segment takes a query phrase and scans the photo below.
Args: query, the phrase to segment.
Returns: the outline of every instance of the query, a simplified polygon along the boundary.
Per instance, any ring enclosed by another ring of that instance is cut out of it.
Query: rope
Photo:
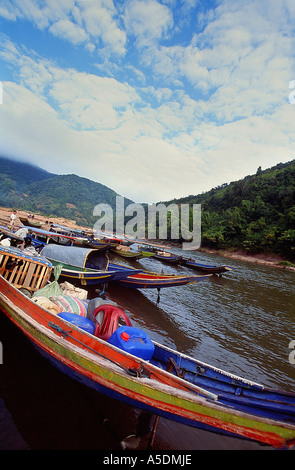
[[[54,322],[48,322],[49,326],[57,331],[61,333],[64,338],[69,337],[96,354],[105,359],[118,366],[128,374],[134,377],[140,378],[145,377],[150,378],[150,372],[141,365],[138,369],[134,368],[126,369],[119,363],[100,353],[68,333],[72,330],[67,331],[63,330],[59,325],[52,323]],[[185,387],[191,392],[199,394],[204,395],[210,398],[210,399],[217,400],[218,396],[206,390],[201,388],[198,392],[191,390],[190,385],[189,387],[190,381]]]
[[[73,335],[69,334],[73,331],[71,330],[66,331],[58,325],[52,322],[49,322],[48,325],[55,330],[60,333],[65,338],[69,337],[76,341],[78,343],[90,350],[90,351],[111,362],[119,367],[123,370],[130,375],[138,377],[142,377],[143,371],[141,366],[139,369],[134,368],[132,369],[128,369],[124,368],[121,364],[113,360],[97,351],[76,338]]]

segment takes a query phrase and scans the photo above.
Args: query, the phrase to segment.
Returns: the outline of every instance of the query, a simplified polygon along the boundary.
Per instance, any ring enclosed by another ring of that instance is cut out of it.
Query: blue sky
[[[0,0],[0,80],[3,86],[3,101],[0,105],[0,155],[28,161],[54,173],[63,174],[73,173],[102,183],[136,202],[157,202],[199,193],[254,173],[260,165],[264,169],[295,158],[295,105],[290,102],[290,82],[295,80],[295,0],[46,0]]]

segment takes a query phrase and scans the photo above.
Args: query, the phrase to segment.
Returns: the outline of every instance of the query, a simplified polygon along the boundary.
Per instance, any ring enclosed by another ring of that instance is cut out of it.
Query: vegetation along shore
[[[164,202],[167,207],[171,204],[187,204],[192,208],[194,204],[200,204],[202,209],[202,249],[232,258],[236,257],[251,261],[291,268],[295,265],[295,159],[285,164],[279,164],[267,170],[258,169],[254,175],[247,176],[243,179],[216,187],[204,193]],[[0,204],[4,209],[4,216],[13,209],[27,213],[40,214],[39,218],[44,220],[48,219],[73,228],[82,227],[92,228],[96,221],[92,211],[98,203],[104,202],[115,210],[117,192],[105,186],[75,175],[55,175],[30,164],[22,163],[0,157]],[[173,244],[174,240],[169,239],[171,220],[167,214],[168,242]],[[133,202],[125,199],[126,205]]]
[[[272,255],[265,255],[261,254],[251,255],[243,251],[218,250],[202,247],[198,251],[211,254],[253,263],[268,265],[273,267],[282,268],[295,271],[295,264],[282,259],[281,257]],[[34,214],[34,221],[44,223],[48,222],[62,225],[70,229],[89,230],[89,227],[77,225],[76,221],[60,217],[52,217],[48,219],[47,217],[40,214]],[[0,207],[0,225],[9,226],[10,222],[10,216],[14,208],[10,208]],[[19,217],[27,217],[27,211],[17,210],[17,227],[22,225],[19,220]],[[172,243],[172,247],[174,245],[178,247],[181,245]],[[166,245],[171,246],[170,243]]]

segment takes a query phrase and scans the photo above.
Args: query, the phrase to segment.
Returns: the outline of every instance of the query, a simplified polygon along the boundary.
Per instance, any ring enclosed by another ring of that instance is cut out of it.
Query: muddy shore
[[[260,254],[250,254],[240,251],[218,250],[214,250],[201,247],[198,251],[220,256],[230,259],[235,259],[248,262],[266,265],[273,267],[290,270],[295,272],[295,266],[290,266],[283,264],[284,260],[278,256],[274,255]],[[46,223],[47,222],[62,225],[72,229],[85,230],[89,230],[89,227],[78,226],[74,220],[67,219],[60,217],[46,217],[39,214],[34,214],[34,222]],[[9,227],[10,223],[10,216],[13,210],[12,208],[8,208],[0,207],[0,225]],[[17,228],[23,225],[19,218],[28,216],[27,211],[17,210],[17,219],[16,224]]]
[[[35,214],[31,213],[34,217],[33,221],[39,223],[45,224],[46,222],[53,223],[65,226],[69,228],[76,229],[89,229],[89,228],[78,226],[74,220],[71,220],[60,217],[52,217],[48,218],[39,214]],[[0,207],[0,225],[9,227],[10,223],[10,217],[13,210],[12,208],[8,208]],[[24,225],[22,223],[20,220],[20,217],[28,217],[28,211],[17,210],[16,214],[17,218],[15,226],[18,228]]]
[[[285,265],[285,260],[284,260],[278,256],[274,255],[262,254],[249,254],[242,252],[237,251],[217,250],[213,250],[204,248],[200,248],[199,251],[202,252],[220,256],[227,258],[236,259],[242,261],[260,264],[267,265],[278,268],[290,270],[295,272],[295,266],[291,265],[292,266]]]

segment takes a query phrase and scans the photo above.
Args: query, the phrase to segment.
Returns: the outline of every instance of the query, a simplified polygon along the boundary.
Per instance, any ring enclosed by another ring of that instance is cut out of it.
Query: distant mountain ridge
[[[195,204],[201,204],[202,212],[202,246],[215,249],[240,250],[250,253],[264,253],[277,254],[293,262],[295,258],[295,159],[285,164],[281,163],[269,169],[262,171],[260,166],[255,174],[234,182],[224,184],[202,194],[172,200],[165,203],[168,207],[169,203],[181,204],[189,204],[190,208]],[[55,216],[76,220],[78,224],[92,227],[97,220],[93,215],[93,209],[97,204],[106,203],[115,210],[117,193],[106,186],[73,174],[65,175],[53,174],[33,165],[0,157],[0,206],[9,207],[42,214],[48,217]],[[126,206],[134,202],[124,197]],[[171,220],[168,213],[167,229],[169,237],[169,224]]]
[[[12,207],[30,212],[38,212],[48,217],[55,216],[67,218],[75,220],[78,224],[92,227],[97,219],[93,215],[93,210],[96,205],[101,203],[105,203],[115,209],[116,199],[117,193],[113,190],[104,185],[73,174],[65,175],[59,175],[51,173],[31,164],[0,157],[0,205],[6,207]],[[126,205],[134,202],[125,198]]]

